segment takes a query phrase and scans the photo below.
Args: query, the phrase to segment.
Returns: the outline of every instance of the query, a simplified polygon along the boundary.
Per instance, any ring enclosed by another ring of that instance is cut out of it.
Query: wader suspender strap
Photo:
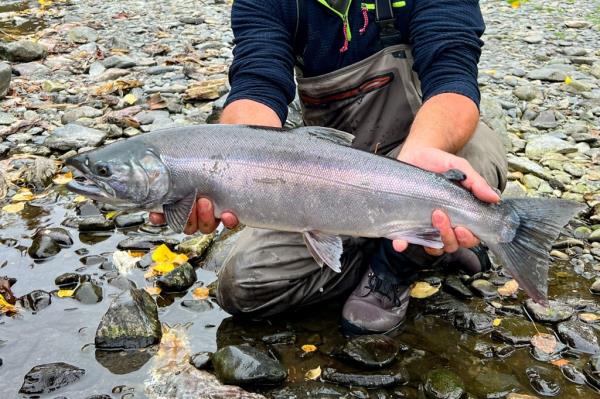
[[[305,41],[307,33],[307,23],[306,14],[304,8],[304,0],[296,0],[296,25],[294,35],[294,46],[293,50],[296,58],[296,64],[302,68],[304,65],[303,57],[304,53],[304,49],[301,41]]]
[[[401,36],[399,31],[395,27],[395,18],[393,10],[393,0],[375,0],[376,22],[380,30],[380,38],[381,48],[389,47],[401,43]]]

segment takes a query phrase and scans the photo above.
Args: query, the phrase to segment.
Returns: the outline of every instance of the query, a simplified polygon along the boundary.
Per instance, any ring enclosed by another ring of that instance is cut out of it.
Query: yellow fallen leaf
[[[187,255],[183,254],[177,254],[172,260],[173,263],[177,265],[180,265],[187,262],[189,258],[188,257]]]
[[[87,201],[87,197],[86,197],[82,195],[79,195],[74,198],[73,202],[78,203],[84,202]]]
[[[118,213],[117,211],[112,211],[108,212],[105,216],[105,218],[110,220],[114,218]]]
[[[161,288],[159,287],[145,287],[146,292],[147,292],[151,295],[159,295],[161,292]]]
[[[63,289],[59,289],[57,293],[57,296],[61,298],[72,297],[74,294],[74,290]]]
[[[175,269],[175,265],[171,263],[158,263],[151,269],[157,274],[166,274],[170,272]]]
[[[162,244],[156,248],[152,254],[152,260],[155,262],[170,262],[175,258],[176,254],[171,251],[165,244]]]
[[[11,304],[6,301],[2,294],[0,294],[0,313],[16,313],[17,311],[15,306]]]
[[[561,367],[566,365],[570,363],[567,359],[561,359],[563,358],[551,361],[550,362],[550,363],[558,367]]]
[[[5,205],[2,209],[3,211],[7,213],[17,213],[23,210],[25,205],[25,202],[18,202],[13,204]]]
[[[580,314],[579,315],[579,319],[587,323],[595,323],[599,321],[600,321],[600,315],[592,313],[582,313]]]
[[[508,0],[508,1],[513,9],[516,9],[520,7],[521,5],[521,1],[519,0]]]
[[[573,80],[570,76],[566,76],[564,82],[564,83],[568,85],[572,83],[573,81]]]
[[[554,335],[545,333],[539,333],[533,336],[531,340],[531,344],[536,348],[545,353],[550,354],[555,352],[557,345],[557,341]]]
[[[128,251],[129,255],[135,257],[143,257],[146,253],[142,251],[130,251],[132,250]]]
[[[315,345],[307,344],[305,345],[304,345],[300,348],[306,353],[308,353],[313,352],[317,350],[317,348]]]
[[[123,97],[124,102],[125,102],[130,105],[132,105],[136,103],[138,99],[135,95],[130,93]]]
[[[413,284],[410,293],[410,297],[421,299],[429,297],[433,295],[439,291],[440,286],[434,286],[426,282],[417,282]]]
[[[519,286],[517,281],[513,279],[507,282],[501,287],[499,287],[497,291],[502,296],[506,296],[506,297],[514,295],[518,290]]]
[[[35,197],[33,193],[28,189],[24,188],[25,189],[20,189],[12,198],[13,203],[14,202],[23,201],[30,201],[34,199]]]
[[[494,318],[492,325],[495,327],[501,326],[500,325],[502,321],[501,319],[497,318],[495,320]]]
[[[67,173],[57,175],[54,179],[53,177],[53,182],[58,185],[63,185],[68,183],[73,180],[73,175],[71,171],[65,172]]]
[[[208,298],[209,294],[209,289],[205,287],[198,287],[192,291],[192,295],[194,299],[200,300]]]
[[[305,379],[308,380],[314,380],[318,379],[321,375],[321,369],[319,365],[317,368],[313,369],[310,370],[305,373]]]

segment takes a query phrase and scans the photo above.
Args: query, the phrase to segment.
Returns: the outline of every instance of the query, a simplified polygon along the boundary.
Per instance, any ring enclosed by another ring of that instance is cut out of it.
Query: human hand
[[[461,183],[465,188],[469,190],[479,199],[485,202],[498,203],[501,197],[490,187],[482,176],[477,173],[466,159],[457,156],[436,148],[424,148],[416,150],[401,151],[397,159],[432,172],[442,173],[452,169],[458,169],[467,176]],[[453,253],[461,247],[468,248],[478,245],[480,241],[468,229],[462,226],[453,227],[447,213],[437,208],[432,214],[432,226],[439,230],[444,247],[440,249],[424,248],[427,253],[438,256],[444,253]],[[400,253],[408,247],[408,242],[401,240],[393,240],[393,248]]]
[[[221,214],[219,219],[214,216],[214,208],[212,202],[206,198],[199,198],[192,209],[188,222],[184,230],[184,234],[192,234],[198,230],[205,234],[208,234],[214,231],[221,221],[226,228],[233,228],[239,224],[237,217],[232,212],[224,212]],[[166,222],[163,214],[152,212],[149,216],[150,222],[154,224],[161,224]]]

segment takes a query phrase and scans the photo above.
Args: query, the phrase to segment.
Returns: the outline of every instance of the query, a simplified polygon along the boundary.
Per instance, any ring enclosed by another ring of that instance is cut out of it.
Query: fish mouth
[[[101,202],[125,206],[129,205],[117,197],[114,189],[107,184],[94,178],[89,168],[89,160],[87,156],[77,155],[66,160],[65,164],[73,170],[76,175],[73,180],[67,183],[66,188],[73,192]]]

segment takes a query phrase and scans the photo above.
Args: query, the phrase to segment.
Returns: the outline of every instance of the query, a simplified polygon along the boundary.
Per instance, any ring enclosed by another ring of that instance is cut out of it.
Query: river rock
[[[68,33],[68,39],[72,42],[78,44],[84,44],[90,42],[95,42],[98,38],[98,34],[96,30],[92,28],[85,26],[76,27],[71,29]]]
[[[552,153],[556,153],[565,154],[577,151],[577,147],[564,140],[558,138],[550,135],[543,135],[531,139],[528,143],[525,150],[525,154],[528,158],[536,160],[541,159],[545,154]]]
[[[296,335],[290,331],[285,332],[277,333],[264,336],[260,339],[266,344],[272,345],[274,344],[293,345],[296,341]]]
[[[35,290],[22,297],[18,299],[22,307],[28,310],[35,312],[39,311],[47,307],[51,304],[51,296],[48,292],[41,290]]]
[[[576,320],[571,320],[558,324],[557,328],[557,332],[561,340],[567,344],[570,347],[578,351],[591,354],[595,354],[600,353],[600,347],[597,335],[594,328],[589,325],[580,322]]]
[[[492,325],[493,321],[492,317],[484,313],[478,312],[460,312],[462,313],[457,313],[454,319],[454,326],[459,329],[469,331],[476,333],[482,333],[491,331],[493,327]]]
[[[77,223],[77,227],[79,231],[84,232],[105,231],[109,231],[114,229],[114,220],[107,219],[103,216],[86,216],[78,219]]]
[[[79,283],[82,276],[76,273],[64,273],[55,278],[55,284],[59,287],[65,289],[75,288]]]
[[[530,71],[526,76],[529,80],[539,80],[555,82],[563,82],[567,76],[567,73],[561,69],[554,66],[548,66],[544,67]]]
[[[121,228],[126,228],[135,226],[143,224],[145,220],[143,214],[136,213],[134,214],[122,214],[117,216],[114,220],[116,227]]]
[[[486,280],[482,279],[475,279],[471,284],[471,288],[477,293],[481,296],[485,298],[492,298],[498,296],[497,288],[493,284]]]
[[[537,117],[531,123],[532,126],[541,129],[552,129],[558,126],[558,123],[556,119],[554,111],[548,110],[539,113]]]
[[[85,106],[82,106],[65,111],[61,119],[61,122],[66,125],[79,119],[84,118],[94,118],[102,116],[102,110],[92,107],[83,105]]]
[[[450,275],[444,280],[443,285],[445,290],[450,293],[461,298],[465,299],[473,297],[473,293],[466,287],[459,277],[454,275]]]
[[[253,347],[245,345],[232,345],[219,349],[213,356],[212,362],[217,376],[222,383],[236,385],[273,385],[283,382],[287,377],[287,373],[280,362],[270,357],[266,354]]]
[[[193,354],[190,358],[190,364],[192,364],[195,368],[199,369],[199,370],[208,368],[210,364],[213,353],[209,352],[200,352]]]
[[[108,69],[111,68],[115,68],[124,69],[133,67],[137,65],[137,64],[132,58],[125,56],[118,55],[114,55],[107,58],[102,61],[103,66]]]
[[[558,323],[569,319],[574,314],[574,309],[570,306],[554,300],[549,301],[549,306],[545,307],[535,302],[531,299],[527,299],[525,302],[525,307],[530,315],[538,322],[547,323]]]
[[[597,389],[600,389],[600,355],[595,355],[590,357],[589,361],[586,364],[583,369],[583,373],[585,374],[588,383]]]
[[[9,90],[12,73],[11,66],[5,63],[0,62],[0,98],[3,98]]]
[[[555,396],[559,394],[561,390],[560,386],[556,382],[552,380],[551,373],[547,370],[541,367],[532,367],[525,370],[530,383],[531,387],[539,394],[543,396],[551,397]]]
[[[526,101],[530,101],[538,97],[541,97],[541,92],[535,86],[529,85],[519,86],[514,89],[513,92],[514,95],[521,100]]]
[[[15,74],[19,76],[28,78],[41,77],[45,77],[51,74],[51,70],[40,62],[29,62],[27,63],[22,63],[13,65],[12,69]]]
[[[185,300],[181,301],[181,306],[188,310],[198,313],[201,313],[211,311],[214,309],[214,305],[210,300],[204,299],[197,300],[195,299],[191,299],[189,300]]]
[[[568,363],[559,367],[565,378],[575,384],[582,385],[586,383],[586,379],[585,374],[572,364]]]
[[[322,372],[321,378],[326,381],[348,387],[362,387],[370,389],[391,387],[404,384],[408,381],[408,376],[405,370],[394,373],[372,374],[360,374],[340,372],[332,368],[324,368]]]
[[[69,247],[73,244],[73,240],[69,232],[62,228],[52,227],[50,228],[45,228],[37,232],[35,236],[42,235],[47,236],[54,240],[60,247]]]
[[[25,394],[40,394],[53,392],[65,386],[73,383],[77,381],[85,374],[85,370],[76,367],[66,363],[60,362],[40,365],[34,367],[24,376],[24,381],[18,393]]]
[[[95,341],[96,348],[107,349],[130,349],[143,348],[158,343],[163,335],[156,305],[151,296],[144,289],[131,289],[123,292],[114,299],[102,319],[96,332]]]
[[[197,278],[195,270],[190,264],[186,262],[165,275],[159,278],[156,283],[165,292],[182,292],[188,289],[195,283]]]
[[[492,338],[508,343],[515,346],[526,346],[530,344],[531,338],[539,332],[548,333],[547,329],[542,326],[538,326],[537,331],[533,324],[528,320],[522,318],[512,317],[503,318],[501,325],[493,330],[491,334]]]
[[[600,229],[596,229],[589,235],[588,240],[588,241],[593,242],[600,242]]]
[[[590,73],[595,77],[598,79],[600,79],[600,62],[595,62],[592,66],[590,70]]]
[[[187,255],[191,257],[198,257],[203,255],[205,251],[209,248],[213,241],[216,234],[212,233],[210,234],[205,234],[182,241],[177,247],[178,251]]]
[[[172,250],[179,244],[179,240],[175,239],[171,237],[155,236],[145,236],[143,237],[133,237],[125,239],[121,241],[117,244],[117,249],[121,250],[148,251],[159,245],[164,244],[168,246]]]
[[[51,257],[59,253],[61,249],[60,245],[53,239],[49,236],[45,235],[36,235],[33,239],[32,243],[28,250],[29,256],[34,259],[46,259]]]
[[[424,390],[426,397],[430,399],[460,399],[464,397],[465,393],[465,389],[464,384],[460,377],[451,371],[444,369],[437,369],[429,372],[425,377]]]
[[[376,335],[364,335],[355,337],[346,342],[341,349],[342,356],[357,364],[370,368],[380,368],[388,365],[393,362],[400,348],[393,339],[387,336],[378,334]]]
[[[86,304],[93,304],[102,301],[103,295],[103,291],[101,287],[91,282],[84,282],[76,288],[74,294],[74,298],[80,302]]]
[[[96,147],[104,140],[107,135],[105,132],[95,129],[90,128],[74,123],[70,123],[62,127],[55,129],[49,137],[45,138],[44,145],[52,149],[64,151],[86,147]]]
[[[14,42],[0,44],[0,58],[2,58],[12,62],[27,62],[39,60],[45,58],[47,54],[47,51],[45,47],[39,43],[28,40],[21,40]]]

